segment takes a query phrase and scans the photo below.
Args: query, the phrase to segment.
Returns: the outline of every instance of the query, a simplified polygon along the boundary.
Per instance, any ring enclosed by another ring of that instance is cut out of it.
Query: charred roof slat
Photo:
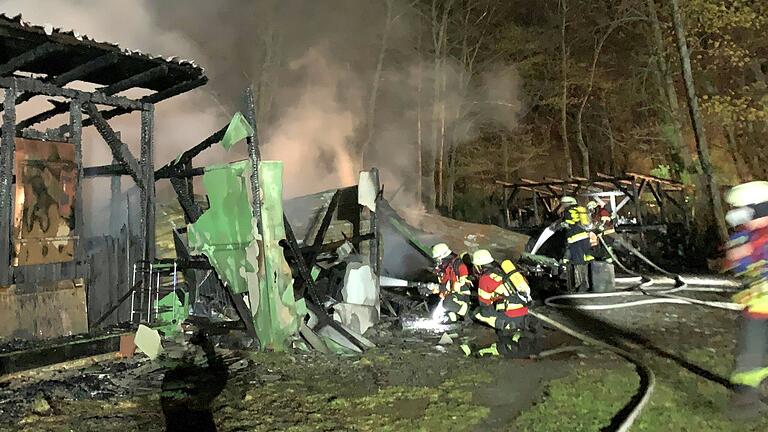
[[[166,75],[168,71],[167,65],[162,65],[135,75],[100,89],[96,91],[105,95],[113,95],[123,91],[140,85],[143,83]],[[62,104],[52,100],[48,102],[53,104],[54,108],[21,121],[17,125],[17,130],[19,131],[54,117],[55,116],[64,113],[69,109],[68,104]]]
[[[117,62],[87,76],[87,81],[98,85],[107,86],[120,82],[143,72],[163,65],[168,68],[167,73],[154,76],[143,84],[147,89],[160,92],[176,85],[180,82],[191,82],[204,76],[204,70],[193,62],[172,57],[152,56],[138,51],[121,49],[117,44],[99,42],[71,31],[67,31],[57,28],[32,25],[25,22],[19,17],[12,18],[0,13],[0,74],[6,75],[16,71],[56,76],[73,69],[84,63],[107,54],[115,54],[120,58]]]
[[[25,92],[30,92],[50,96],[61,96],[74,99],[78,98],[98,104],[114,106],[120,108],[137,110],[142,108],[142,102],[118,96],[108,96],[98,93],[89,93],[78,90],[59,87],[53,84],[46,83],[42,81],[30,78],[14,77],[0,78],[0,87],[9,87],[14,86],[18,91]]]
[[[86,77],[90,74],[103,68],[118,62],[118,55],[114,53],[110,53],[102,56],[80,65],[68,71],[49,79],[43,81],[49,83],[59,86],[62,86],[79,79]],[[29,93],[25,93],[16,98],[16,105],[20,104],[29,100],[35,96],[35,94]]]
[[[64,50],[64,47],[50,42],[46,42],[30,50],[21,52],[14,57],[7,60],[4,64],[0,65],[0,76],[8,75],[21,68],[37,60],[55,52]]]
[[[168,68],[165,64],[155,67],[112,84],[97,91],[109,95],[116,94],[131,88],[139,86],[146,82],[165,76],[168,72]]]

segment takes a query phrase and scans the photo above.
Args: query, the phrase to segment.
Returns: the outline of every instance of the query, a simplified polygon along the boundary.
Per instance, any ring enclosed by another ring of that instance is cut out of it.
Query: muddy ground
[[[638,391],[639,378],[629,363],[607,352],[591,348],[570,351],[539,360],[516,360],[493,357],[465,357],[458,346],[463,339],[482,346],[493,339],[493,333],[477,326],[459,328],[453,344],[438,345],[440,333],[402,330],[389,322],[375,329],[370,338],[379,346],[359,356],[329,356],[298,350],[282,353],[251,353],[218,349],[229,368],[229,378],[221,394],[212,402],[212,415],[220,431],[366,431],[370,430],[533,431],[588,431],[610,429],[613,419]],[[586,314],[542,309],[538,310],[632,351],[653,369],[658,379],[653,398],[633,430],[709,430],[768,431],[768,420],[734,422],[727,417],[728,399],[727,378],[731,368],[737,313],[694,306],[657,305]],[[164,375],[194,353],[200,363],[201,353],[171,347],[167,357],[152,363],[139,354],[132,359],[105,359],[65,372],[50,372],[0,379],[0,430],[59,431],[163,431],[166,423],[159,399]],[[547,349],[576,345],[575,341],[552,331]],[[207,387],[206,376],[193,376],[186,385]]]

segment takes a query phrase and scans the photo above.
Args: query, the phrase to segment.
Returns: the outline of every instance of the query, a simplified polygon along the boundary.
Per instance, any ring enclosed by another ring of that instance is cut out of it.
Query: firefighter
[[[532,301],[530,293],[530,288],[525,278],[510,260],[505,260],[500,264],[496,262],[488,250],[482,249],[473,253],[472,262],[477,277],[479,310],[474,316],[476,320],[495,328],[499,341],[486,348],[475,350],[477,355],[503,355],[515,357],[527,357],[534,353],[537,346],[534,334],[536,330],[531,319],[528,314],[528,307]],[[472,354],[473,350],[469,345],[462,345],[462,349],[466,355]]]
[[[761,386],[766,384],[768,376],[768,181],[755,181],[736,186],[729,191],[726,197],[727,202],[733,207],[726,216],[726,220],[734,229],[730,237],[726,252],[726,266],[741,279],[744,290],[736,294],[732,300],[744,305],[740,337],[738,341],[734,373],[730,377],[737,391],[732,400],[733,414],[740,416],[756,415],[764,406],[760,401]]]
[[[599,240],[597,248],[597,255],[600,259],[609,263],[613,263],[613,246],[616,235],[614,219],[610,211],[605,206],[604,202],[591,201],[587,204],[587,208],[591,215],[592,224]]]
[[[456,254],[444,243],[438,243],[432,247],[432,257],[435,263],[435,274],[437,275],[440,288],[434,293],[439,295],[443,300],[443,304],[448,320],[453,323],[458,322],[460,318],[465,318],[470,308],[473,284],[470,275],[469,269],[460,256]]]
[[[561,204],[564,214],[561,226],[567,230],[567,242],[568,244],[564,258],[564,262],[574,264],[585,264],[594,259],[590,242],[591,221],[586,208],[578,204],[575,198],[568,196],[564,196],[561,200]]]

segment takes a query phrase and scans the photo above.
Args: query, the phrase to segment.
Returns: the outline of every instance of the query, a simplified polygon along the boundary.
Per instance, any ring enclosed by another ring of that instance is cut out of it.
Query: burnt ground
[[[457,345],[463,338],[479,344],[493,339],[493,333],[476,325],[451,331],[460,334],[452,345],[437,345],[440,334],[402,330],[386,322],[372,331],[371,339],[379,346],[359,356],[328,356],[296,349],[285,353],[251,353],[218,349],[229,369],[229,380],[210,406],[219,431],[257,431],[280,430],[299,431],[436,430],[469,431],[502,430],[548,431],[589,431],[605,429],[638,390],[639,380],[633,368],[623,359],[593,348],[570,351],[537,360],[465,357]],[[731,368],[737,313],[692,306],[657,305],[587,314],[540,309],[539,310],[634,352],[655,371],[658,381],[653,398],[633,430],[720,430],[757,431],[768,430],[767,421],[733,422],[726,416],[728,407],[727,377]],[[166,358],[151,362],[139,354],[131,359],[106,359],[64,372],[47,371],[0,379],[0,430],[59,431],[118,430],[122,432],[164,430],[165,420],[160,404],[161,383],[168,370],[177,369],[182,359],[195,357],[201,364],[202,353],[170,343]],[[546,348],[572,346],[575,340],[551,332]],[[189,386],[205,382],[205,375],[195,376],[192,372]]]

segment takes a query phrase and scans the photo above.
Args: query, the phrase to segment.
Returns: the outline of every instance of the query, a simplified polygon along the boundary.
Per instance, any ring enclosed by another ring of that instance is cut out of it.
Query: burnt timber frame
[[[596,173],[596,177],[591,179],[576,177],[569,179],[561,179],[546,177],[539,181],[523,178],[516,182],[494,181],[503,188],[503,211],[507,227],[526,230],[546,225],[548,221],[556,220],[560,197],[567,195],[588,195],[600,198],[610,198],[608,206],[615,214],[630,202],[637,220],[633,227],[644,228],[646,210],[640,197],[649,191],[657,205],[663,225],[674,222],[679,222],[689,227],[689,210],[684,205],[686,192],[689,187],[678,182],[649,175],[628,172],[619,176],[613,176],[602,173]],[[528,192],[532,201],[533,221],[532,225],[513,227],[511,210],[514,206],[516,198],[520,198],[522,192]],[[616,195],[623,195],[625,199],[621,203],[616,202]],[[540,211],[543,205],[544,214]]]
[[[83,179],[93,177],[92,172],[115,178],[126,175],[131,177],[140,190],[139,217],[140,232],[136,238],[127,238],[126,242],[142,250],[133,260],[153,261],[155,257],[155,172],[153,164],[154,148],[154,104],[207,83],[202,69],[190,62],[149,56],[143,53],[124,51],[112,44],[99,42],[57,29],[51,31],[23,22],[20,17],[11,18],[0,14],[0,102],[3,113],[0,141],[0,286],[16,285],[23,292],[34,292],[38,286],[48,282],[69,279],[84,279],[89,290],[127,290],[131,287],[103,286],[90,286],[88,279],[92,269],[87,261],[83,199]],[[74,218],[75,254],[71,262],[12,267],[13,242],[12,238],[13,220],[15,141],[17,137],[66,143],[74,146],[76,178]],[[94,125],[114,156],[110,168],[83,166],[82,128]],[[108,122],[110,118],[139,111],[141,120],[140,154],[135,157]],[[22,120],[17,117],[17,106],[37,96],[47,96],[52,107]],[[32,127],[61,114],[68,114],[69,120],[57,129],[37,130]],[[117,95],[134,87],[152,91],[149,95],[136,99]],[[74,81],[83,81],[97,86],[93,92],[64,87]],[[119,192],[113,183],[112,193]],[[105,105],[109,110],[99,111]]]

